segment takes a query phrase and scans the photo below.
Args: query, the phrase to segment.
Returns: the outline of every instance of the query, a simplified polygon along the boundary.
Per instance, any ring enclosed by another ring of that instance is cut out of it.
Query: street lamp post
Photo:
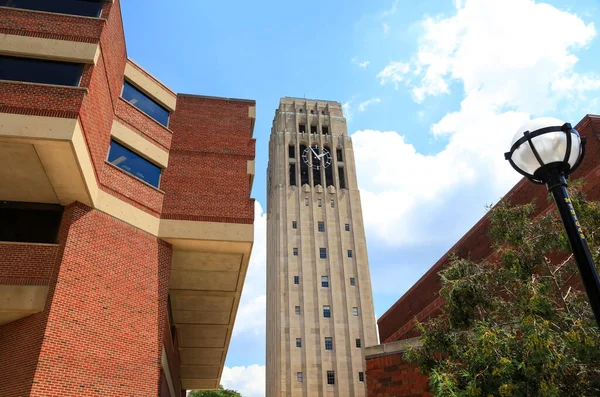
[[[585,141],[571,125],[554,118],[539,118],[530,121],[520,128],[515,135],[509,152],[505,153],[505,157],[514,169],[534,183],[545,184],[552,193],[562,219],[587,294],[596,320],[600,328],[600,280],[582,229],[568,194],[566,178],[581,164],[585,154]]]

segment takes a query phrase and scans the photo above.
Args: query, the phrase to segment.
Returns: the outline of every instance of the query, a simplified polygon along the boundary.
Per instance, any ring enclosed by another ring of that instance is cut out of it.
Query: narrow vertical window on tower
[[[299,133],[306,133],[306,125],[304,124],[299,124]],[[301,152],[303,152],[302,150]]]
[[[325,135],[329,135],[329,130],[328,126],[322,126],[322,134]]]
[[[341,189],[345,189],[346,188],[345,175],[344,171],[344,167],[338,167],[339,184],[339,188]]]
[[[321,180],[321,167],[316,166],[318,167],[314,168],[313,169],[313,186],[322,185]]]
[[[336,151],[336,157],[338,162],[343,162],[343,152],[341,148],[337,148]]]
[[[289,164],[289,180],[290,186],[296,186],[296,168],[295,164]]]
[[[289,153],[288,152],[289,158],[296,158],[295,152],[296,153],[294,145],[289,145],[288,149]]]
[[[315,125],[311,125],[310,128],[310,133],[313,134],[317,134],[317,126]]]
[[[327,187],[332,186],[334,185],[333,176],[333,167],[331,166],[329,166],[325,168],[326,186]]]
[[[301,185],[308,184],[309,182],[309,174],[308,163],[307,165],[305,161],[300,161],[300,167]],[[306,149],[306,145],[300,145],[300,153],[304,153]]]

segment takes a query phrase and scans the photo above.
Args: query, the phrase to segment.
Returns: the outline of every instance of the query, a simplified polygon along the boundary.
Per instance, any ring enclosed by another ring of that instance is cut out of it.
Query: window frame
[[[323,317],[326,318],[331,318],[332,313],[331,312],[331,306],[329,305],[323,305]],[[328,315],[325,314],[327,313]]]
[[[300,277],[298,275],[294,275],[293,278],[293,284],[295,285],[299,285]]]
[[[99,9],[97,15],[93,16],[84,14],[78,14],[56,11],[39,9],[35,8],[28,8],[5,5],[0,4],[0,7],[4,7],[16,9],[23,10],[38,12],[43,12],[52,14],[65,15],[76,17],[92,18],[97,19],[102,18],[102,13],[104,6],[105,0],[86,0],[87,3],[99,3]],[[50,3],[50,1],[47,2]]]
[[[359,312],[358,307],[354,307],[353,306],[352,311],[353,316],[357,316],[355,317],[359,316]]]
[[[324,288],[329,288],[329,279],[328,275],[324,275],[322,276],[321,277],[321,287]]]
[[[350,232],[350,224],[346,223],[345,226],[345,230],[346,232]]]
[[[353,258],[353,251],[351,250],[347,250],[347,254],[348,258]]]
[[[335,385],[335,371],[327,371],[326,375],[327,379],[327,384],[330,385]]]
[[[154,121],[162,126],[168,130],[171,119],[171,115],[172,111],[165,106],[159,103],[156,99],[152,98],[149,94],[145,92],[131,81],[124,77],[122,88],[120,95],[120,98],[131,105]],[[122,96],[125,89],[125,84],[130,86],[137,91],[143,96],[153,103],[158,107],[166,111],[167,115],[167,119],[166,124],[164,124],[140,108],[136,106]]]
[[[335,200],[333,199],[331,199],[331,208],[335,208]]]
[[[52,60],[32,57],[16,56],[4,54],[0,54],[0,60],[3,59],[12,60],[16,62],[31,62],[31,64],[37,64],[40,68],[44,65],[61,65],[65,67],[70,67],[78,73],[76,80],[73,84],[64,84],[63,82],[53,81],[38,81],[30,79],[28,80],[4,78],[1,80],[17,83],[24,83],[66,87],[81,88],[81,83],[85,69],[86,64],[76,62]],[[59,70],[60,73],[64,73],[67,70]],[[34,73],[37,77],[40,74]],[[22,69],[26,65],[21,65]],[[12,69],[4,69],[9,71]],[[7,78],[11,76],[3,76]]]
[[[360,338],[356,338],[355,340],[355,344],[356,348],[362,348],[362,343]]]
[[[297,315],[301,315],[301,310],[300,306],[296,305],[295,308],[295,314]]]
[[[327,259],[327,249],[322,247],[320,247],[319,250],[319,255],[320,259]]]
[[[317,199],[317,204],[320,209],[322,206],[322,201],[321,199]]]
[[[293,256],[298,256],[299,254],[298,248],[297,247],[293,247]]]
[[[292,229],[297,229],[297,222],[298,221],[294,220],[292,222]]]
[[[297,371],[297,382],[299,383],[303,383],[303,372],[299,371],[298,373]]]
[[[325,337],[324,340],[324,347],[326,351],[333,351],[333,337]]]
[[[364,373],[363,371],[359,371],[358,374],[359,382],[363,383],[365,382],[365,378]]]
[[[318,232],[325,232],[325,222],[323,221],[318,221]]]
[[[355,277],[350,277],[350,286],[356,287],[354,286],[356,286],[356,281]]]
[[[112,166],[115,167],[130,176],[160,191],[160,187],[162,179],[162,173],[164,170],[164,168],[129,146],[116,139],[113,137],[111,137],[108,151],[106,157],[105,161]],[[150,182],[145,180],[126,170],[113,163],[109,160],[112,148],[112,143],[115,143],[124,149],[132,153],[155,167],[159,169],[157,184],[156,186]]]
[[[296,338],[296,348],[302,348],[302,338]]]

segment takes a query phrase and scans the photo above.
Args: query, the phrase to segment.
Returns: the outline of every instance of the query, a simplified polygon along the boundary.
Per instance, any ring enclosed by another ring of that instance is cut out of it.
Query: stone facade
[[[283,98],[276,111],[270,138],[267,182],[267,397],[302,396],[366,396],[364,379],[365,365],[363,347],[377,343],[366,243],[359,192],[357,184],[352,144],[340,104],[336,102]],[[322,163],[319,170],[312,170],[303,159],[304,146],[317,144],[331,152],[331,165],[324,169]],[[333,371],[336,383],[328,385],[328,371]],[[330,306],[331,318],[324,317],[324,306]],[[326,338],[331,338],[330,350],[326,348]]]

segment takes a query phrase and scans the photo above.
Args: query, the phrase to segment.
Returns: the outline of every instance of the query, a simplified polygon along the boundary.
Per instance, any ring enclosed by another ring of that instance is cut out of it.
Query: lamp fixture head
[[[580,137],[579,133],[569,124],[555,118],[544,117],[531,120],[524,124],[516,133],[513,139],[510,151],[505,154],[505,158],[515,170],[535,183],[546,184],[549,174],[558,174],[566,177],[574,171],[580,165],[585,153],[585,139]]]

